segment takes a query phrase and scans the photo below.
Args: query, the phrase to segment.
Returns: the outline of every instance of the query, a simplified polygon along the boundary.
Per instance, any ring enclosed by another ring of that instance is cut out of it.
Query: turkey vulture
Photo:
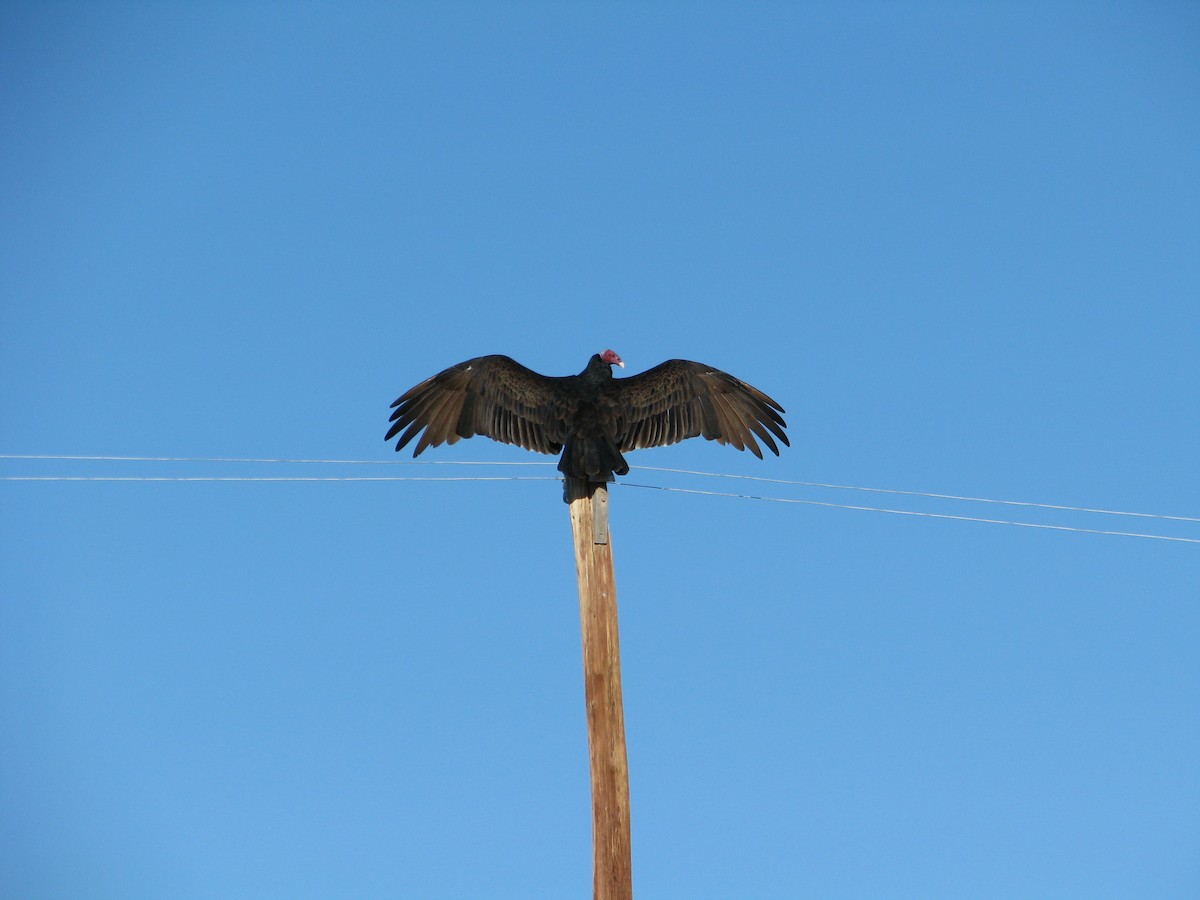
[[[625,475],[629,468],[621,453],[635,449],[669,445],[698,435],[762,456],[756,437],[778,456],[777,439],[788,446],[781,406],[759,390],[718,369],[688,360],[672,359],[636,376],[614,380],[611,367],[625,365],[612,349],[594,355],[579,375],[554,377],[540,375],[504,355],[481,356],[455,365],[413,387],[395,401],[385,441],[398,435],[397,452],[424,430],[414,449],[414,458],[428,448],[478,434],[541,453],[562,454],[557,468],[568,476],[595,481],[610,481],[613,473]]]

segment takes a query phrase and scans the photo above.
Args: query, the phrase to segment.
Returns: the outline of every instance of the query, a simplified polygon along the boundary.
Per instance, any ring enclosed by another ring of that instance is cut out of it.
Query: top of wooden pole
[[[608,544],[608,517],[609,499],[607,485],[614,478],[610,475],[606,481],[593,481],[567,476],[564,480],[564,502],[571,504],[578,500],[590,499],[592,523],[592,539],[595,544]]]

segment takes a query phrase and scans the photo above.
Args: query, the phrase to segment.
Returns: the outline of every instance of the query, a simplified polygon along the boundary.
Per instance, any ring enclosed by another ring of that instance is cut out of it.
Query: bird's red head
[[[611,349],[606,349],[600,354],[601,358],[604,362],[624,368],[625,364],[617,354]]]

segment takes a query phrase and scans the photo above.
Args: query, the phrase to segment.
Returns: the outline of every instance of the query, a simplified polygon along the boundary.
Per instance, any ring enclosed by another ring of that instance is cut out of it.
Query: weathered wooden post
[[[569,503],[578,575],[593,812],[594,880],[594,900],[632,900],[632,885],[629,788],[620,669],[618,621],[611,541],[608,525],[608,493],[606,484],[566,477],[563,498]]]

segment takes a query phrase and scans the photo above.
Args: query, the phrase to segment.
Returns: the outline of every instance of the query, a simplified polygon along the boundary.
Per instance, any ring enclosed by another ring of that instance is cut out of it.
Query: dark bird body
[[[421,433],[414,450],[414,458],[428,447],[480,435],[542,453],[562,455],[557,468],[566,475],[596,481],[610,480],[612,474],[625,475],[629,468],[622,455],[630,450],[667,445],[699,435],[762,456],[757,439],[778,456],[777,440],[788,446],[781,406],[762,392],[720,370],[687,360],[670,360],[638,375],[614,380],[611,366],[624,364],[612,350],[593,355],[584,371],[574,376],[543,376],[502,355],[483,356],[455,365],[413,387],[392,404],[391,426],[384,440],[398,436],[397,452]]]

